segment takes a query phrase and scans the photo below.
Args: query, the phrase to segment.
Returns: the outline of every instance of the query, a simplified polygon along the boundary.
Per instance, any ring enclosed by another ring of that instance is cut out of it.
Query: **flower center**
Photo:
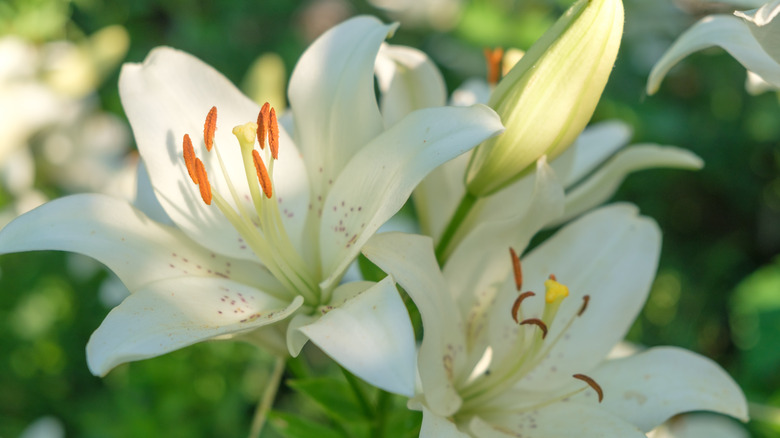
[[[308,305],[317,306],[320,300],[318,285],[305,262],[293,245],[286,231],[273,186],[273,174],[274,162],[278,159],[279,143],[279,130],[275,110],[266,102],[255,121],[234,127],[232,132],[238,141],[246,180],[249,190],[252,204],[251,208],[240,198],[215,141],[215,132],[217,128],[217,108],[211,107],[204,124],[204,143],[208,153],[215,153],[223,177],[229,192],[229,197],[223,197],[211,183],[202,161],[195,156],[194,148],[189,134],[185,134],[183,140],[183,158],[191,180],[198,186],[202,200],[207,206],[214,204],[238,232],[245,243],[280,282],[284,284],[290,295],[284,298],[293,298],[297,295],[302,295]],[[267,146],[266,161],[255,147],[256,139],[261,151]]]

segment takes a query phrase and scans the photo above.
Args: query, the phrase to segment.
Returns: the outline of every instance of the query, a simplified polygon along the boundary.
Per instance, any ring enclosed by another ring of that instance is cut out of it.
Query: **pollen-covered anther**
[[[204,140],[207,150],[210,151],[213,147],[216,128],[217,118],[217,109],[214,105],[210,110],[206,118],[204,125]]]
[[[492,85],[496,85],[501,78],[502,65],[504,54],[503,48],[489,49],[491,48],[484,48],[484,55],[486,59],[488,72],[487,75],[487,82]]]
[[[518,255],[514,249],[510,247],[509,249],[511,257],[516,288],[517,292],[521,290],[523,281],[522,270],[520,260]]]
[[[253,160],[256,170],[259,182],[267,198],[271,198],[273,193],[272,184],[271,179],[268,173],[265,165],[258,151],[253,149],[252,154]]]
[[[196,174],[195,161],[196,159],[193,145],[190,136],[186,133],[183,138],[183,156],[187,170],[191,179],[192,179],[193,183],[198,184],[197,173]]]
[[[547,336],[548,330],[547,325],[541,320],[537,318],[530,318],[520,322],[520,325],[532,324],[537,326],[541,329],[542,333],[542,339],[543,339]]]
[[[535,292],[528,291],[519,295],[515,301],[512,307],[512,316],[515,322],[515,323],[519,323],[518,319],[518,315],[521,304],[525,299],[530,297],[535,296]]]
[[[268,140],[271,153],[274,160],[278,159],[279,141],[279,131],[277,119],[275,109],[271,107],[269,116],[268,135]]]
[[[583,298],[583,302],[581,307],[577,314],[578,317],[582,315],[585,311],[586,310],[590,300],[590,296],[588,295],[584,295]]]
[[[598,400],[600,404],[603,400],[604,394],[602,389],[598,383],[590,377],[583,374],[575,374],[571,377],[573,377],[586,383],[598,394]]]
[[[258,115],[257,120],[257,140],[260,146],[261,150],[265,148],[266,136],[269,124],[270,110],[270,105],[267,101],[262,107]]]
[[[198,186],[199,187],[201,196],[205,204],[210,205],[212,200],[212,195],[210,183],[203,163],[199,158],[195,158],[194,166],[195,168],[195,172],[197,176]]]

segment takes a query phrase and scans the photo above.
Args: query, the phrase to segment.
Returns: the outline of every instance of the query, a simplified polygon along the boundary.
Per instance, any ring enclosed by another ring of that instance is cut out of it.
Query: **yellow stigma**
[[[568,287],[560,283],[553,279],[547,279],[544,284],[546,289],[545,299],[547,303],[561,302],[561,300],[569,295]]]
[[[242,147],[242,148],[248,146],[253,147],[256,136],[257,124],[253,122],[250,122],[243,125],[239,125],[233,128],[232,132],[237,138]]]

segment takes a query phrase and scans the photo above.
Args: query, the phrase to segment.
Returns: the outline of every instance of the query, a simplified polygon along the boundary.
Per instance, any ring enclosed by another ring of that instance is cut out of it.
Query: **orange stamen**
[[[278,159],[279,139],[279,130],[276,116],[274,108],[271,108],[270,111],[268,131],[268,137],[269,145],[273,159]]]
[[[258,178],[261,186],[267,198],[272,198],[272,185],[270,177],[262,160],[258,151],[253,149],[252,154],[254,163],[257,173]]]
[[[183,138],[183,156],[187,170],[194,184],[198,184],[197,175],[195,165],[195,154],[192,142],[189,135],[185,134]]]
[[[583,303],[580,309],[577,314],[577,316],[581,316],[583,314],[587,307],[590,299],[590,296],[588,295],[584,295],[583,298]]]
[[[502,48],[497,48],[492,50],[488,48],[484,48],[484,55],[486,59],[488,72],[487,75],[487,82],[492,85],[496,85],[501,78],[502,66],[504,51]]]
[[[216,127],[217,117],[217,109],[214,105],[210,110],[206,118],[204,126],[204,139],[207,150],[209,151],[212,149],[213,145]]]
[[[550,274],[549,277],[550,280],[557,281],[557,279],[555,275],[554,274]]]
[[[518,318],[518,314],[521,304],[527,297],[535,296],[535,292],[528,291],[519,295],[515,301],[512,308],[512,316],[515,322],[519,324]]]
[[[583,374],[574,374],[573,377],[586,383],[593,389],[598,393],[598,400],[600,404],[603,399],[604,394],[602,388],[591,378]]]
[[[532,318],[524,320],[519,324],[521,325],[532,324],[538,326],[542,331],[542,339],[544,339],[548,333],[548,329],[545,323],[539,319],[535,318]]]
[[[516,286],[516,290],[519,291],[522,289],[522,281],[523,279],[521,266],[519,257],[513,248],[509,248],[512,261],[515,282]]]
[[[266,134],[269,124],[269,111],[270,105],[267,101],[262,107],[258,115],[257,120],[257,139],[260,146],[261,150],[265,148]]]
[[[207,205],[211,205],[212,197],[211,187],[208,178],[205,168],[202,161],[198,158],[195,158],[195,168],[199,187],[202,199]]]

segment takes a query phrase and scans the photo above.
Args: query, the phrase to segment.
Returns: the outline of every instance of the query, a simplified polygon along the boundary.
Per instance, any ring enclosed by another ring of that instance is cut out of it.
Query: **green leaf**
[[[344,435],[323,424],[307,419],[299,417],[293,414],[273,411],[269,413],[268,419],[271,426],[279,433],[286,438],[309,438],[313,437],[324,438],[344,438]]]
[[[327,416],[335,421],[342,423],[354,423],[366,420],[363,409],[356,398],[353,391],[347,383],[342,380],[330,377],[321,377],[303,380],[291,380],[286,383],[289,387],[313,400],[317,405]]]

